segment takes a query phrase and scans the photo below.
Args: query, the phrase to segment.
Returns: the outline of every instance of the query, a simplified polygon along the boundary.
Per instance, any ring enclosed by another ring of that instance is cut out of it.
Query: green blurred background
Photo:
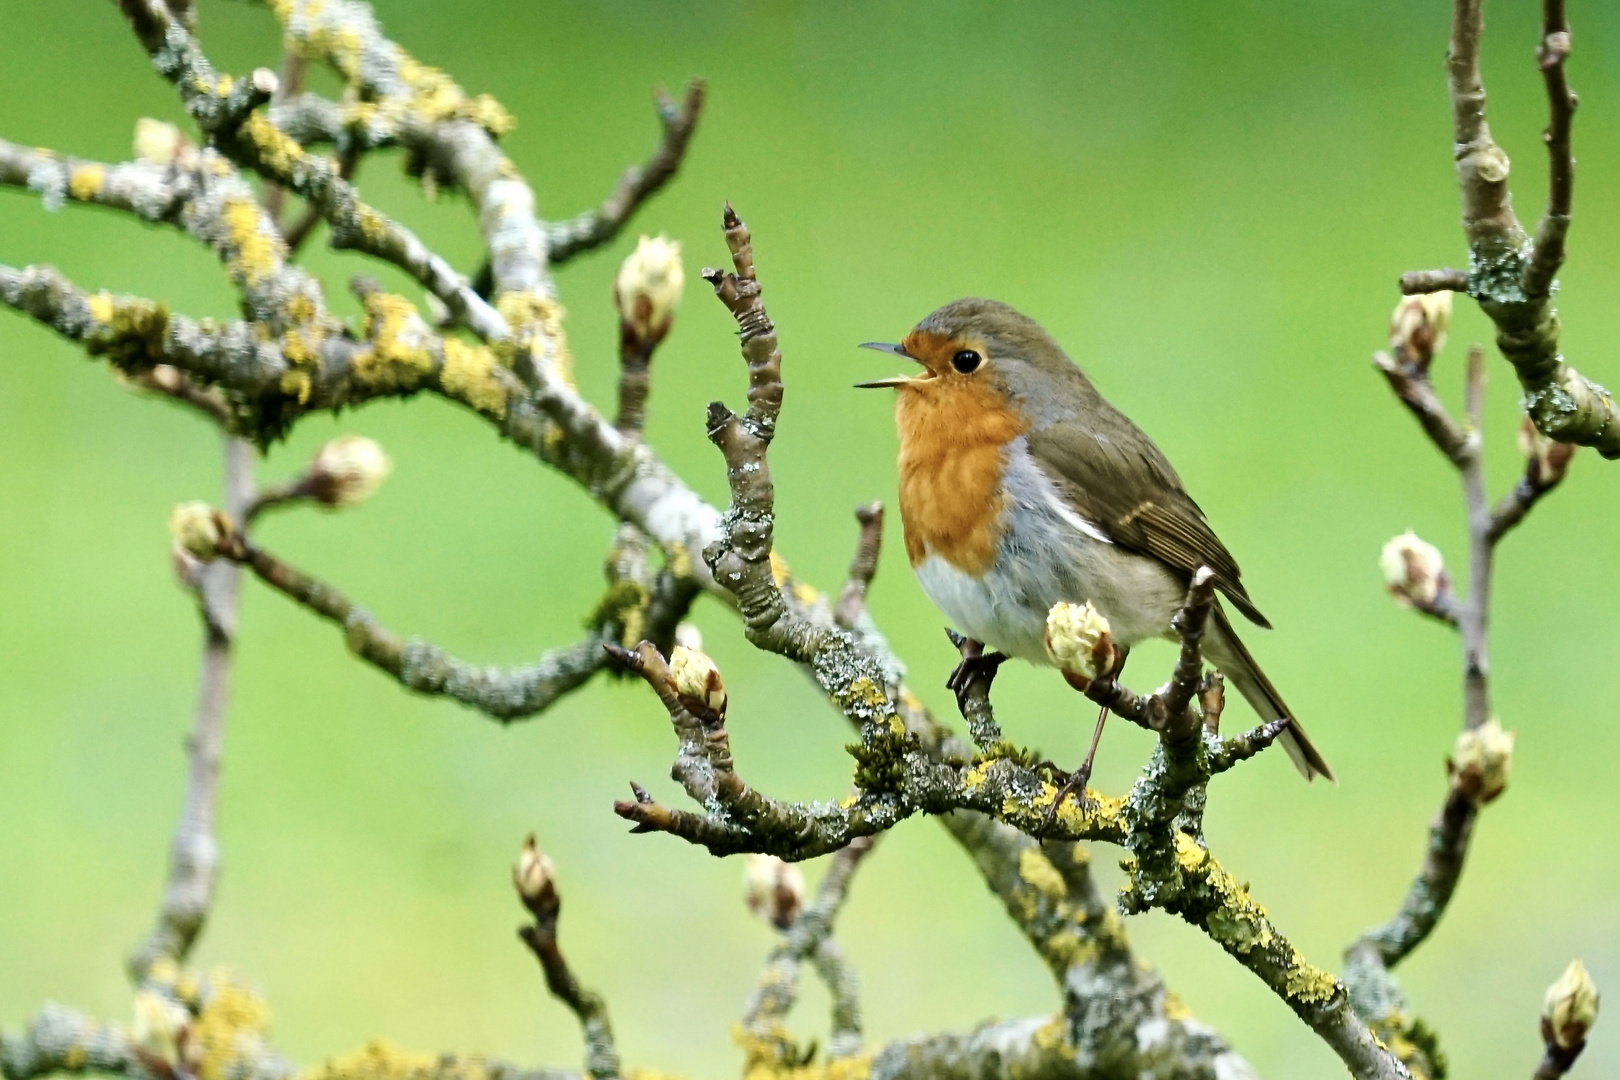
[[[1389,603],[1374,564],[1381,542],[1408,526],[1461,557],[1457,483],[1371,369],[1400,271],[1461,260],[1441,65],[1448,14],[1444,1],[975,3],[379,3],[379,14],[400,42],[520,118],[506,145],[551,218],[595,204],[655,140],[651,88],[706,76],[712,101],[682,173],[617,242],[558,273],[582,390],[607,407],[616,377],[610,277],[639,229],[681,239],[694,287],[656,364],[649,439],[700,492],[724,497],[719,458],[701,435],[704,403],[743,395],[731,323],[694,272],[724,259],[717,211],[730,198],[749,222],[786,358],[787,407],[774,453],[781,549],[807,579],[836,588],[853,542],[852,505],[895,493],[889,402],[848,385],[889,369],[854,343],[897,336],[938,303],[966,294],[998,296],[1038,318],[1165,449],[1244,567],[1253,593],[1278,629],[1251,642],[1339,771],[1342,785],[1306,787],[1272,754],[1219,784],[1208,819],[1215,848],[1313,960],[1332,967],[1351,936],[1391,912],[1417,863],[1461,707],[1455,635]],[[565,945],[583,979],[606,994],[627,1061],[705,1076],[729,1075],[740,1059],[728,1038],[773,936],[741,908],[738,867],[665,837],[630,837],[609,806],[634,778],[675,803],[668,722],[643,689],[602,680],[539,718],[504,729],[452,703],[415,698],[348,656],[333,628],[248,582],[222,792],[223,877],[198,961],[237,966],[270,996],[279,1046],[308,1064],[377,1036],[418,1049],[476,1051],[530,1062],[577,1063],[579,1035],[518,942],[508,867],[530,829],[555,858],[567,900]],[[0,1022],[12,1029],[48,998],[116,1019],[130,1011],[120,959],[153,917],[181,788],[200,637],[193,609],[169,577],[165,517],[172,503],[217,493],[218,443],[192,415],[131,395],[48,331],[0,314]],[[1511,791],[1485,815],[1451,915],[1400,975],[1463,1077],[1527,1076],[1540,1050],[1535,1021],[1542,990],[1576,954],[1620,994],[1616,685],[1620,468],[1583,453],[1565,487],[1502,546],[1495,620],[1495,707],[1520,740]],[[389,626],[487,663],[516,663],[577,637],[612,523],[579,492],[443,401],[424,399],[304,422],[261,470],[281,477],[339,431],[378,437],[398,464],[383,492],[359,510],[280,514],[260,534],[273,549],[345,587]],[[863,977],[869,1041],[1053,1009],[1055,989],[942,829],[917,819],[888,836],[857,882],[840,934]],[[0,135],[96,158],[126,158],[136,116],[182,117],[110,5],[8,0],[0,14]],[[1575,3],[1580,184],[1564,308],[1568,355],[1592,377],[1618,382],[1620,12]],[[84,207],[49,215],[30,194],[0,192],[0,262],[50,261],[85,285],[160,296],[191,315],[230,316],[233,296],[210,256],[178,235]],[[784,798],[838,796],[850,777],[844,725],[798,673],[742,643],[732,615],[704,600],[695,615],[731,689],[733,746],[751,781]],[[1129,922],[1136,944],[1191,1006],[1271,1077],[1342,1076],[1334,1057],[1251,977],[1179,921],[1155,913]],[[1496,134],[1516,160],[1519,203],[1532,216],[1544,190],[1531,0],[1497,1],[1484,54]],[[870,603],[930,704],[948,716],[950,651],[892,536]],[[1050,674],[1009,666],[996,688],[1008,732],[1067,763],[1081,754],[1090,718]],[[427,199],[381,154],[361,167],[361,190],[468,271],[480,254],[465,202]],[[276,62],[276,27],[259,6],[202,2],[203,42],[227,71]],[[1493,357],[1489,472],[1498,491],[1517,473],[1515,383]],[[345,313],[350,273],[400,277],[313,243],[307,259]],[[1103,746],[1103,787],[1127,786],[1148,744],[1121,724]],[[1488,328],[1466,303],[1436,375],[1453,402],[1464,348]],[[1620,1069],[1620,1020],[1601,1021],[1576,1076]],[[823,994],[811,988],[796,1022],[820,1031]],[[1132,665],[1146,682],[1169,660],[1163,648]]]

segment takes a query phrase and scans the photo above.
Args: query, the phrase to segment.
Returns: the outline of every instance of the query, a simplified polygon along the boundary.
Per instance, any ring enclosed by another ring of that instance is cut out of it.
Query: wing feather
[[[1164,456],[1130,420],[1100,399],[1082,423],[1075,419],[1061,420],[1028,433],[1029,452],[1053,481],[1076,514],[1094,524],[1119,546],[1160,559],[1180,575],[1189,577],[1201,565],[1213,569],[1217,586],[1248,619],[1266,628],[1270,625],[1249,599],[1234,558],[1220,541]]]

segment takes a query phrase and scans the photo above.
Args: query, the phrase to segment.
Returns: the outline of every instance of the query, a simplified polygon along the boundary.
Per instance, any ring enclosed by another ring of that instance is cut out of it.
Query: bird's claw
[[[967,698],[981,679],[986,695],[1000,665],[1008,658],[1000,652],[984,653],[982,643],[946,628],[947,635],[960,652],[961,659],[946,681],[946,687],[954,693],[959,711],[965,710]]]
[[[1048,808],[1041,825],[1034,835],[1037,841],[1042,841],[1053,824],[1061,806],[1071,795],[1075,797],[1076,805],[1082,815],[1097,808],[1098,803],[1089,796],[1087,788],[1091,769],[1089,762],[1066,776]],[[1054,776],[1062,772],[1049,762],[1042,762],[1043,765],[1051,766]]]

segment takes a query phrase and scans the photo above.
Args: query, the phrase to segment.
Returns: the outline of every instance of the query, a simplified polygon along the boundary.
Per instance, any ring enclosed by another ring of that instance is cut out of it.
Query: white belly
[[[1116,643],[1128,647],[1143,639],[1168,635],[1170,620],[1183,599],[1186,586],[1159,561],[1124,550],[1109,542],[1095,526],[1077,519],[1060,498],[1054,486],[1028,456],[1021,439],[1010,445],[1004,481],[1012,497],[1002,519],[1002,535],[993,566],[979,578],[961,571],[931,551],[915,569],[920,586],[959,631],[1003,653],[1039,664],[1048,664],[1044,644],[1045,618],[1051,607],[1057,602],[1090,603],[1108,620]]]

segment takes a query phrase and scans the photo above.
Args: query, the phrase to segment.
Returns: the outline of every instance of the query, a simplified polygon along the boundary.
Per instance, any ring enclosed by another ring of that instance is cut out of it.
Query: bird
[[[966,297],[929,313],[901,342],[862,344],[920,364],[920,372],[856,384],[860,388],[893,388],[899,443],[899,502],[906,554],[922,589],[964,636],[1005,656],[1052,666],[1045,642],[1046,615],[1057,602],[1090,603],[1107,621],[1122,658],[1140,640],[1174,637],[1170,622],[1183,603],[1192,576],[1203,566],[1212,571],[1218,594],[1203,641],[1203,654],[1264,721],[1288,720],[1277,738],[1302,776],[1336,782],[1332,770],[1236,632],[1220,598],[1261,628],[1271,628],[1241,582],[1239,567],[1156,444],[1106,399],[1039,323],[999,301]],[[1087,759],[1076,774],[1082,796],[1106,710],[1102,711]],[[961,667],[950,685],[960,688]]]

